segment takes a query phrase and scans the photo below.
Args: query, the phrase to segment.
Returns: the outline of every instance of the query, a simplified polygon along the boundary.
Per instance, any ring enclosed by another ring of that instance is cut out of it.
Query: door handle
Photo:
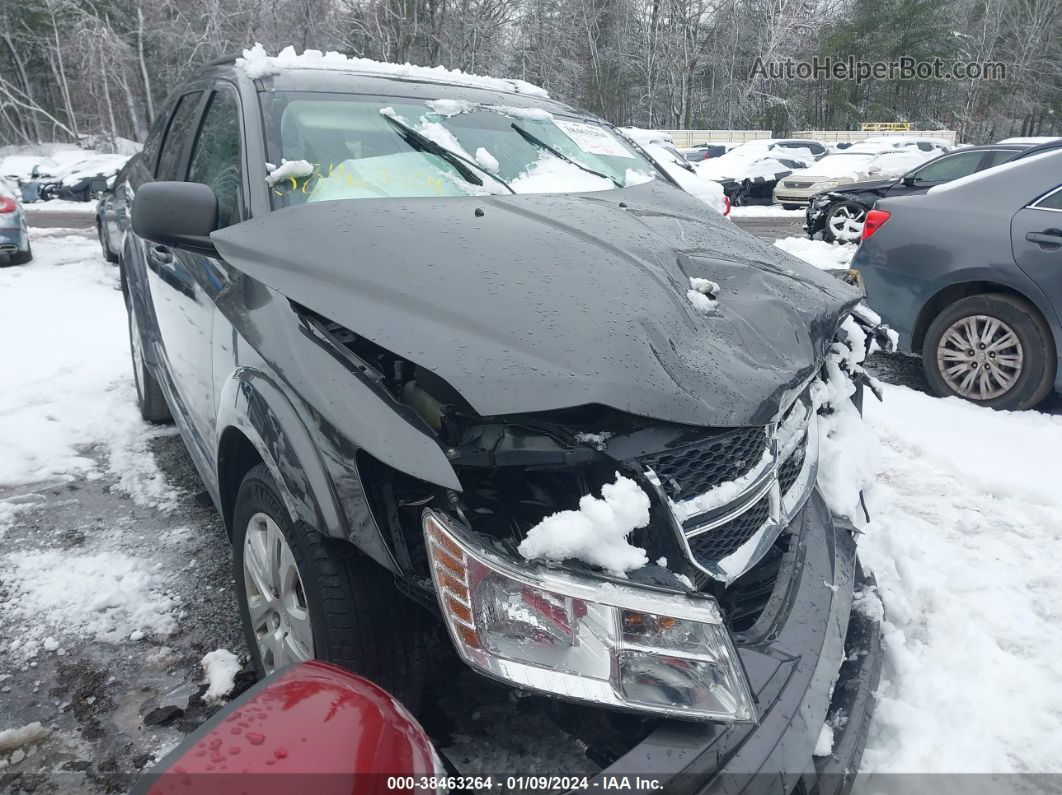
[[[1062,246],[1062,231],[1054,229],[1049,229],[1042,232],[1028,232],[1025,239],[1030,242],[1045,246]]]
[[[153,244],[149,249],[149,256],[152,261],[160,265],[165,265],[172,264],[174,260],[174,255],[172,249],[167,246],[157,244]]]

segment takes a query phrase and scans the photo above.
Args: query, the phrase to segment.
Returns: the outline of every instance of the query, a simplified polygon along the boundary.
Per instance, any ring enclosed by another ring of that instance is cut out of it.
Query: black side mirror
[[[218,206],[216,196],[210,187],[200,183],[165,181],[144,184],[137,190],[132,207],[132,228],[137,235],[151,242],[210,256],[216,256],[217,252],[209,235],[218,228],[217,221]]]
[[[904,186],[909,187],[914,187],[918,181],[917,176],[912,174],[908,174],[903,177],[902,182]]]

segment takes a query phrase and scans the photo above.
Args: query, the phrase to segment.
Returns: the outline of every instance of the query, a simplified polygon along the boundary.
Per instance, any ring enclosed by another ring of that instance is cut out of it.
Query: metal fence
[[[733,142],[738,143],[751,140],[768,139],[772,137],[771,131],[767,130],[661,130],[670,136],[675,146],[679,148],[690,148],[702,144],[718,142]]]
[[[903,137],[930,138],[943,139],[951,145],[955,145],[956,137],[956,130],[918,130],[896,131],[844,131],[806,130],[793,132],[790,137],[797,138],[805,138],[829,142],[858,142],[870,137],[888,137],[892,136]]]
[[[936,138],[945,140],[954,146],[956,139],[956,131],[950,130],[865,131],[806,130],[794,132],[786,137],[811,139],[826,142],[858,142],[870,137],[894,136]],[[752,140],[770,139],[775,136],[768,130],[661,130],[669,136],[677,148],[689,148],[703,144],[719,142],[730,142],[739,143]]]

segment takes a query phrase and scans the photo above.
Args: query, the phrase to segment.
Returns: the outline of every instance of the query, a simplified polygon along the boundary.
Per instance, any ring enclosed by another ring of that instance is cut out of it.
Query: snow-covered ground
[[[0,707],[0,734],[42,721],[44,734],[33,731],[36,745],[57,743],[55,728],[71,710],[72,694],[28,696],[47,667],[91,649],[124,664],[151,665],[199,683],[204,677],[199,661],[221,643],[184,650],[185,668],[173,668],[173,650],[200,620],[191,600],[201,597],[202,610],[225,599],[221,621],[235,621],[229,582],[215,571],[208,580],[203,568],[226,554],[180,523],[189,501],[163,477],[151,448],[160,432],[143,424],[136,412],[128,360],[125,315],[113,268],[104,264],[94,239],[53,232],[35,239],[36,260],[30,266],[1,269],[0,356],[0,526],[9,534],[0,555],[0,692],[0,701],[27,693],[16,714]],[[863,770],[887,772],[1062,771],[1062,577],[1057,566],[1062,554],[1062,417],[1038,412],[998,413],[954,400],[935,399],[903,386],[886,386],[884,404],[867,399],[867,419],[881,443],[881,468],[869,502],[873,518],[860,541],[862,557],[877,576],[884,613],[888,654]],[[123,496],[130,517],[83,524],[53,535],[24,519],[43,504],[65,499],[63,484],[83,491],[92,485]],[[106,731],[135,733],[143,693],[137,688],[119,698],[123,677],[104,675],[91,698],[114,698],[116,713],[132,715],[133,727],[104,723]],[[847,267],[848,248],[790,238],[779,245],[822,267]],[[226,688],[235,663],[220,653],[208,659],[208,681]],[[455,740],[471,757],[490,736],[463,737],[463,727]],[[0,761],[8,765],[34,763],[22,750],[0,749]],[[145,512],[171,517],[163,530],[136,523]],[[164,740],[150,732],[152,754]],[[864,609],[882,610],[872,595]],[[181,512],[166,510],[183,498]],[[573,753],[562,747],[552,759]]]
[[[861,543],[861,555],[876,575],[884,606],[887,659],[863,770],[883,772],[1062,772],[1062,576],[1057,563],[1062,559],[1062,445],[1062,417],[1030,412],[995,412],[951,398],[942,400],[902,387],[887,387],[883,404],[868,401],[867,415],[882,444],[882,469],[870,504],[873,518]]]
[[[93,216],[96,210],[96,201],[79,202],[60,199],[53,199],[49,201],[41,201],[24,204],[24,208],[39,213],[75,213]]]
[[[749,205],[732,207],[731,212],[731,216],[735,218],[752,217],[781,217],[797,219],[803,219],[807,212],[803,209],[788,210],[778,205]]]
[[[856,244],[835,244],[803,237],[787,237],[775,241],[774,245],[816,267],[824,270],[847,269],[857,248]]]

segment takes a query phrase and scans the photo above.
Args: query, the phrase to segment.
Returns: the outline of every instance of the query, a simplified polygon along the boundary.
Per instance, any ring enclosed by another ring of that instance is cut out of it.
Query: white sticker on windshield
[[[609,131],[601,127],[593,125],[554,119],[554,123],[566,133],[576,144],[583,151],[591,154],[632,159],[636,159]]]

